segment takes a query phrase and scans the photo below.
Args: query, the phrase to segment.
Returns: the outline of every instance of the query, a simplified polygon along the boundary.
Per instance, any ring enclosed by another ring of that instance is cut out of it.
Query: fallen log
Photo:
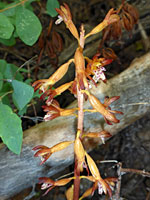
[[[47,122],[43,122],[25,131],[24,136],[22,150],[21,154],[19,156],[12,153],[4,145],[0,145],[0,199],[6,199],[18,193],[22,190],[30,186],[38,181],[38,177],[43,176],[51,176],[62,170],[73,162],[73,145],[71,145],[64,150],[56,153],[50,157],[50,158],[44,165],[40,166],[40,162],[39,158],[34,158],[32,148],[37,145],[42,144],[50,147],[61,141],[68,140],[74,140],[76,129],[76,117],[68,117],[66,118],[58,118],[52,121]],[[104,129],[108,131],[113,135],[143,116],[150,110],[149,106],[150,92],[150,53],[149,53],[133,61],[128,69],[108,81],[107,84],[100,83],[96,89],[92,87],[91,92],[96,96],[103,101],[105,96],[120,96],[121,98],[112,106],[112,110],[114,109],[122,111],[125,114],[119,119],[121,119],[120,123],[110,126],[105,123],[103,117],[96,113],[85,113],[84,131],[99,131]],[[87,150],[91,150],[96,145],[101,144],[101,140],[92,140],[88,141],[85,141],[85,146]],[[85,108],[90,108],[90,105],[87,100],[85,103]],[[75,102],[68,107],[76,107],[76,102]]]

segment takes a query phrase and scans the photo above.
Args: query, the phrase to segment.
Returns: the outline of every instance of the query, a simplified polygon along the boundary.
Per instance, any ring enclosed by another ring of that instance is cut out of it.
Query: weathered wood
[[[32,148],[37,145],[42,144],[48,146],[52,146],[60,141],[69,140],[73,140],[76,132],[76,117],[68,117],[66,118],[58,118],[52,121],[44,122],[33,127],[24,132],[24,137],[22,151],[19,156],[11,153],[3,144],[0,149],[0,199],[6,199],[11,196],[30,186],[37,181],[39,176],[50,176],[63,169],[73,162],[73,144],[64,150],[54,154],[50,158],[45,164],[41,166],[39,165],[40,161],[38,158],[34,158]],[[86,113],[84,127],[85,131],[100,131],[104,128],[114,135],[122,129],[141,117],[149,111],[150,87],[150,52],[140,58],[134,60],[129,68],[115,77],[109,80],[107,84],[101,83],[99,84],[97,89],[93,88],[91,92],[103,101],[104,97],[118,95],[122,97],[112,107],[112,109],[121,110],[124,114],[121,118],[120,123],[110,126],[104,123],[103,117],[96,113],[94,114]],[[91,142],[85,141],[86,147],[88,150],[93,148],[96,144],[101,143],[101,141],[95,140]],[[85,108],[90,108],[88,101],[85,104]],[[70,107],[76,106],[76,102],[74,102]]]

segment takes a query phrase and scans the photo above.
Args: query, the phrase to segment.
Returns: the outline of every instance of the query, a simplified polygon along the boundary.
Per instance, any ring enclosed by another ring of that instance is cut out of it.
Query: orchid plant
[[[111,125],[113,123],[120,123],[115,114],[123,114],[121,111],[111,110],[110,104],[119,99],[119,96],[105,97],[104,103],[103,103],[91,93],[91,87],[97,86],[97,82],[101,81],[106,82],[106,77],[104,73],[106,71],[105,66],[111,63],[116,57],[113,51],[111,50],[103,52],[103,58],[99,52],[91,59],[83,55],[85,40],[89,37],[102,31],[103,31],[103,35],[102,44],[109,34],[112,37],[121,35],[121,28],[123,27],[128,30],[131,30],[133,26],[137,21],[138,16],[136,10],[131,5],[127,4],[123,1],[122,4],[118,10],[110,9],[103,21],[94,28],[87,34],[85,34],[84,26],[81,24],[80,33],[78,31],[72,20],[72,16],[68,5],[64,3],[59,10],[57,7],[58,16],[57,25],[63,21],[70,32],[78,42],[78,46],[75,52],[74,57],[58,68],[54,74],[47,79],[37,80],[33,84],[35,91],[39,89],[39,93],[43,93],[40,98],[46,99],[46,105],[43,107],[46,114],[44,118],[45,121],[52,120],[57,117],[62,116],[74,115],[77,119],[77,133],[74,141],[64,141],[57,144],[50,148],[46,146],[40,145],[33,148],[34,151],[37,151],[34,156],[37,157],[41,157],[41,164],[45,163],[53,153],[64,149],[71,144],[74,144],[75,165],[74,170],[74,176],[72,177],[60,179],[55,181],[46,177],[41,177],[38,182],[42,184],[41,189],[47,189],[45,193],[46,194],[56,186],[63,186],[74,180],[74,182],[70,188],[66,191],[66,198],[69,200],[81,200],[86,197],[94,194],[97,189],[99,194],[108,194],[110,198],[112,195],[112,188],[117,180],[118,179],[112,177],[103,179],[101,176],[96,164],[89,154],[86,151],[82,142],[84,137],[91,138],[101,138],[102,142],[107,138],[111,137],[111,134],[106,131],[85,133],[83,128],[84,112],[98,112],[103,116],[107,124]],[[76,96],[78,103],[78,107],[70,109],[61,109],[59,103],[53,98],[57,95],[59,95],[67,89]],[[59,81],[67,72],[71,63],[74,63],[75,67],[75,79],[56,88],[57,89],[52,89],[53,85]],[[93,183],[92,189],[90,188],[80,197],[80,193],[79,191],[81,179],[87,179]],[[84,101],[88,100],[93,108],[90,109],[83,110]],[[87,176],[81,174],[85,168],[87,172]],[[129,22],[132,22],[132,27],[129,27]]]

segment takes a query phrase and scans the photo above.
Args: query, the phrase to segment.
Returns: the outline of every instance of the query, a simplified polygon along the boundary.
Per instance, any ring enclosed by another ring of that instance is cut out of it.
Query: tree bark
[[[46,163],[41,166],[39,165],[40,161],[39,158],[34,158],[32,148],[38,145],[52,146],[61,141],[70,140],[74,140],[76,129],[76,117],[68,117],[64,118],[60,117],[52,121],[47,122],[43,122],[25,131],[24,136],[22,150],[21,154],[19,156],[12,153],[3,145],[0,146],[0,199],[6,199],[18,193],[22,190],[30,186],[38,181],[38,177],[43,176],[51,176],[62,170],[73,162],[73,145],[71,145],[64,150],[56,153],[50,157]],[[149,106],[150,92],[150,53],[147,54],[133,61],[128,69],[111,79],[105,84],[101,82],[97,88],[92,87],[91,93],[98,97],[102,102],[105,96],[120,96],[121,98],[111,106],[112,110],[120,110],[125,114],[120,117],[120,123],[110,126],[105,123],[103,117],[97,113],[85,113],[84,130],[88,132],[93,131],[99,131],[104,129],[108,131],[113,135],[114,135],[124,128],[143,116],[150,110]],[[101,144],[101,140],[85,140],[85,146],[87,150],[91,150],[94,146]],[[84,105],[85,108],[92,108],[87,100]],[[77,102],[73,102],[69,107],[73,107],[77,106]]]

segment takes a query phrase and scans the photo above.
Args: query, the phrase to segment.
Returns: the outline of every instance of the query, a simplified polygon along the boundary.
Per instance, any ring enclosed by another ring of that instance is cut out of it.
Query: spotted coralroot
[[[78,88],[82,90],[86,88],[88,89],[88,83],[85,72],[85,60],[83,54],[83,49],[79,47],[78,47],[75,53],[74,59],[75,57],[75,64],[76,74],[77,86],[80,87]]]
[[[83,172],[83,168],[86,168],[85,153],[86,153],[84,149],[83,145],[80,138],[81,131],[79,130],[78,129],[76,140],[75,138],[74,147],[74,151],[77,161],[77,173]]]
[[[111,198],[112,196],[112,192],[110,186],[107,181],[106,182],[104,178],[103,180],[96,165],[94,161],[91,157],[91,156],[86,153],[87,164],[91,173],[91,176],[81,176],[81,178],[83,178],[87,179],[92,182],[94,183],[92,188],[90,188],[81,196],[80,200],[84,198],[89,196],[93,196],[94,192],[98,189],[98,194],[102,195],[100,194],[104,193],[106,194],[108,193]]]
[[[69,89],[69,88],[72,84],[74,82],[70,81],[72,82],[66,83],[54,89],[50,88],[51,89],[46,90],[46,92],[45,92],[41,95],[40,99],[44,99],[43,100],[47,97],[48,97],[48,100],[47,98],[46,103],[48,106],[51,105],[52,101],[53,102],[54,97],[58,96],[59,95],[68,89]]]
[[[115,12],[113,8],[111,9],[110,9],[105,18],[103,21],[104,22],[102,22],[95,27],[92,31],[85,36],[85,38],[86,38],[94,34],[96,34],[100,32],[109,25],[114,23],[118,21],[120,19],[116,12],[116,10]]]
[[[78,40],[79,40],[79,35],[77,30],[72,20],[72,16],[69,8],[67,4],[65,2],[63,6],[60,6],[60,9],[56,8],[56,12],[57,11],[59,15],[58,16],[58,21],[57,19],[56,24],[58,24],[62,22],[63,20],[64,22],[66,25],[66,26],[70,31],[74,37]]]
[[[94,55],[92,59],[90,59],[87,57],[85,57],[86,60],[88,64],[87,63],[86,74],[87,76],[96,87],[96,83],[100,81],[98,80],[101,80],[106,83],[107,80],[104,71],[105,73],[106,69],[105,66],[111,64],[113,60],[112,58],[107,58],[109,59],[102,57],[100,57],[100,53],[98,53]],[[93,78],[90,77],[88,76],[93,75]],[[89,85],[90,87],[90,84]]]
[[[104,131],[97,132],[93,132],[85,133],[82,135],[82,138],[86,138],[84,137],[89,138],[100,138],[103,144],[105,144],[105,139],[107,139],[111,137],[112,135],[108,132],[104,130]]]
[[[101,194],[105,191],[104,190],[102,186],[102,184],[101,184],[96,181],[95,180],[92,176],[81,176],[81,178],[83,178],[87,179],[92,182],[93,182],[93,186],[85,191],[81,197],[78,199],[81,200],[87,197],[93,196],[95,191],[98,190],[98,194],[102,195]],[[107,189],[107,192],[110,198],[112,197],[112,188],[113,190],[115,186],[118,181],[118,178],[113,177],[110,177],[103,179],[103,183],[104,183]]]
[[[39,145],[33,148],[32,150],[37,151],[34,155],[34,157],[41,157],[41,161],[40,165],[41,165],[46,162],[49,157],[54,153],[62,150],[66,148],[75,141],[63,141],[65,142],[61,142],[49,148],[49,147],[43,145]]]
[[[77,48],[73,52],[74,56],[59,67],[49,78],[38,80],[33,83],[34,91],[38,90],[41,95],[41,99],[46,101],[46,104],[42,106],[46,114],[43,119],[46,121],[52,120],[58,117],[64,117],[72,115],[76,117],[77,119],[76,135],[74,141],[63,141],[51,147],[48,147],[42,144],[33,148],[36,152],[34,156],[42,158],[40,164],[44,164],[50,157],[54,153],[63,150],[72,144],[74,152],[75,162],[74,171],[74,175],[71,177],[55,180],[53,180],[47,177],[41,177],[38,182],[42,184],[41,188],[46,190],[45,195],[56,186],[63,186],[70,183],[71,185],[66,192],[66,196],[67,200],[81,200],[89,196],[92,196],[97,189],[99,194],[104,194],[112,198],[112,189],[117,181],[115,177],[102,178],[98,168],[95,162],[87,152],[83,142],[84,138],[87,140],[93,138],[99,138],[104,144],[106,139],[111,138],[111,133],[105,130],[92,132],[84,129],[84,112],[96,112],[103,116],[105,121],[108,125],[112,125],[114,123],[119,123],[118,114],[124,114],[120,111],[114,110],[111,109],[111,104],[116,101],[119,100],[120,96],[105,97],[105,99],[101,101],[91,93],[90,88],[94,86],[97,87],[98,82],[102,82],[107,83],[107,78],[105,73],[108,65],[112,63],[113,61],[118,59],[116,55],[112,49],[108,48],[98,50],[92,58],[87,57],[85,54],[85,43],[86,39],[95,34],[103,32],[102,42],[101,42],[100,48],[108,38],[119,39],[122,33],[122,28],[128,31],[131,31],[133,27],[137,22],[138,18],[138,13],[134,7],[122,0],[121,6],[116,10],[112,8],[108,12],[105,17],[104,20],[95,27],[88,33],[85,32],[84,25],[82,25],[79,32],[78,31],[76,26],[73,21],[71,12],[69,6],[65,3],[55,10],[59,13],[56,25],[57,25],[63,21],[78,44]],[[63,94],[68,89],[77,99],[78,103],[78,107],[65,109],[60,107],[59,103],[55,99],[56,96]],[[71,64],[74,65],[75,71],[75,75],[74,79],[55,88],[55,84],[59,82],[67,73]],[[85,191],[81,197],[79,191],[81,179],[87,179],[93,183],[92,187]],[[84,109],[84,102],[85,100],[89,101],[92,109]]]
[[[79,108],[65,109],[60,108],[60,107],[59,103],[55,100],[53,100],[50,105],[45,105],[41,107],[45,110],[43,111],[48,113],[44,116],[44,120],[47,121],[52,120],[58,117],[63,116],[68,116],[72,115],[77,116],[75,113],[78,109]]]
[[[59,69],[51,76],[47,79],[42,79],[34,82],[32,85],[33,86],[35,91],[39,89],[42,92],[46,92],[46,91],[50,86],[50,88],[56,83],[63,78],[63,76],[67,73],[69,66],[73,61],[72,59],[70,60],[66,63],[59,67]]]
[[[47,189],[45,193],[43,194],[45,195],[51,190],[55,187],[62,186],[66,185],[67,184],[72,180],[76,177],[74,177],[66,178],[58,180],[55,181],[49,178],[45,177],[40,177],[39,180],[39,184],[42,184],[41,189],[43,190]]]
[[[114,123],[119,123],[120,121],[116,118],[115,114],[124,114],[120,111],[116,111],[112,110],[111,109],[109,106],[110,104],[120,98],[119,96],[115,96],[110,98],[109,97],[105,97],[105,99],[104,103],[101,103],[101,101],[97,99],[94,95],[91,94],[87,91],[83,90],[82,92],[87,94],[91,105],[92,105],[93,109],[94,110],[86,110],[85,108],[85,111],[94,112],[98,112],[102,115],[103,115],[104,118],[106,122],[110,125],[112,125],[112,121]]]

